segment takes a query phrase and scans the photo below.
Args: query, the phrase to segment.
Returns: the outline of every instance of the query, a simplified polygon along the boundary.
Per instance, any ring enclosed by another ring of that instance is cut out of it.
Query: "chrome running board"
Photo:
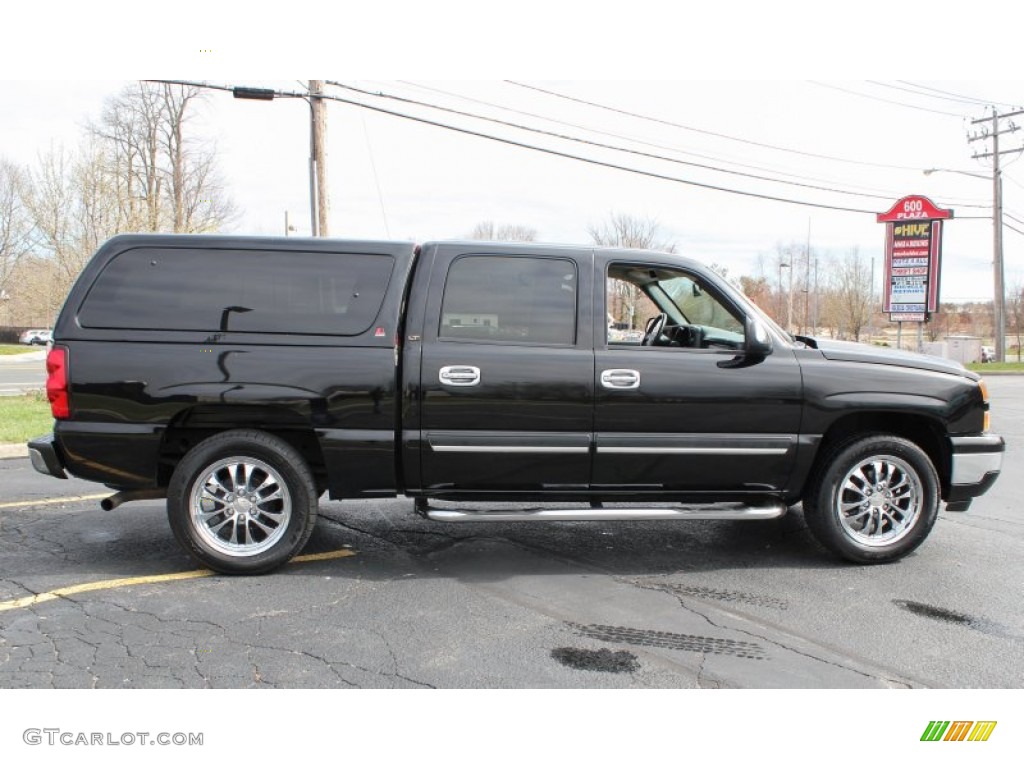
[[[759,520],[779,518],[785,514],[788,508],[784,502],[775,500],[756,505],[734,504],[715,504],[654,508],[623,507],[613,508],[541,509],[537,508],[510,510],[442,510],[420,505],[419,511],[431,520],[442,522],[518,522],[541,521],[610,521],[665,520]]]

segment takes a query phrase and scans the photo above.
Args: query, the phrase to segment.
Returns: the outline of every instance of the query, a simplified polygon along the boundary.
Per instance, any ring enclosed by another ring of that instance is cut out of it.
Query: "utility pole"
[[[992,157],[993,208],[993,231],[994,310],[995,360],[1001,362],[1005,361],[1005,301],[1003,247],[1002,178],[999,158],[1002,154],[1019,153],[1021,148],[999,151],[999,135],[1019,130],[1018,126],[1011,122],[1008,129],[999,130],[999,120],[1023,114],[1024,109],[1000,115],[993,105],[991,117],[975,119],[971,124],[991,123],[991,132],[984,127],[980,133],[967,138],[969,143],[991,137],[993,141],[992,152],[973,154],[975,159]]]
[[[324,80],[309,80],[309,89],[311,108],[311,172],[311,179],[315,174],[317,207],[316,220],[313,235],[323,237],[329,236],[329,195],[327,187],[326,148],[326,105],[322,97]]]

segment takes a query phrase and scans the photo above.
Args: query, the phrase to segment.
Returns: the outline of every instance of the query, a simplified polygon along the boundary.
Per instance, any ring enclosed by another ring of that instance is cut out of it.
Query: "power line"
[[[991,100],[985,100],[955,93],[908,81],[898,81],[918,88],[930,91],[974,103],[982,106],[995,105],[1013,108],[1021,105]]]
[[[740,162],[730,158],[700,153],[654,142],[639,139],[635,137],[570,122],[533,112],[522,110],[409,81],[397,81],[415,88],[443,95],[511,113],[539,119],[552,123],[632,142],[643,146],[647,146],[697,158],[730,164],[742,168],[775,173],[793,178],[815,181],[826,181],[830,183],[838,183],[831,180],[791,173],[777,168]]]
[[[958,97],[953,95],[944,95],[922,91],[912,84],[905,81],[899,81],[911,87],[905,87],[880,81],[868,80],[867,82],[878,86],[910,93],[914,95],[944,101],[971,105],[974,108],[985,104],[974,99]]]
[[[919,171],[919,167],[878,163],[809,152],[755,141],[686,125],[617,108],[516,81],[506,80],[511,85],[543,93],[555,97],[638,119],[706,135],[768,149],[809,157],[863,166],[900,170]]]
[[[694,152],[625,135],[557,119],[541,114],[522,110],[453,92],[408,81],[398,81],[404,84],[419,89],[499,110],[538,119],[588,132],[620,139],[641,145],[689,156],[733,165],[742,168],[772,173],[792,178],[838,185],[844,184],[835,180],[792,173],[778,168],[748,164],[728,158]],[[873,195],[885,199],[899,199],[903,194],[846,183],[848,189],[863,191],[866,197]],[[979,200],[959,199],[950,198],[949,203],[965,207],[988,207],[988,204],[979,204]],[[435,108],[441,108],[434,105],[430,105]]]
[[[320,98],[346,104],[418,123],[477,137],[512,146],[614,170],[618,170],[632,174],[730,194],[827,210],[874,215],[876,211],[795,199],[721,186],[645,170],[527,143],[396,111],[335,95],[322,94]],[[164,82],[201,87],[212,87],[220,90],[235,91],[233,86],[214,86],[200,81],[164,80],[155,82]],[[305,94],[287,91],[273,90],[273,95],[289,98],[305,98]]]
[[[1024,189],[1024,184],[1023,184],[1010,176],[1004,171],[1002,178],[1009,181],[1015,185]]]
[[[374,154],[366,122],[366,115],[360,115],[369,159],[377,192],[386,236],[390,239],[390,229],[388,223],[387,216],[378,173],[374,158]]]
[[[891,202],[894,195],[866,193],[793,181],[748,173],[627,148],[525,125],[491,117],[382,92],[372,92],[336,81],[328,80],[328,84],[366,96],[383,98],[403,103],[432,109],[447,113],[479,120],[559,139],[647,158],[756,180],[851,196],[886,200]],[[980,205],[965,204],[966,207],[985,207]]]
[[[826,83],[812,80],[810,82],[816,85],[873,100],[899,106],[940,115],[955,117],[962,119],[965,115],[956,113],[949,112],[913,105],[898,101],[888,99]]]

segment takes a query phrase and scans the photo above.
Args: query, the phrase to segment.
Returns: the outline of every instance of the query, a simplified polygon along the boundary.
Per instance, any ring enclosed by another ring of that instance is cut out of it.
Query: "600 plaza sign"
[[[886,287],[882,311],[889,312],[893,321],[925,322],[929,314],[938,310],[942,222],[953,217],[953,211],[939,208],[924,196],[909,196],[901,199],[886,213],[877,214],[877,222],[886,223],[886,258],[885,265]]]

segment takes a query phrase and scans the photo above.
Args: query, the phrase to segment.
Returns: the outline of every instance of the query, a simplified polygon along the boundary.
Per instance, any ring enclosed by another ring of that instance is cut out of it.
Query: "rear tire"
[[[834,554],[856,563],[883,563],[898,560],[920,546],[931,530],[937,518],[940,501],[940,485],[937,473],[928,455],[917,445],[903,438],[887,434],[874,434],[855,438],[833,448],[818,467],[809,482],[803,502],[805,520],[817,540]]]
[[[276,436],[256,430],[233,430],[212,436],[192,448],[176,467],[168,487],[168,519],[174,535],[186,551],[212,569],[225,574],[255,574],[268,572],[288,561],[305,546],[315,526],[318,494],[313,476],[303,457],[288,443]]]

